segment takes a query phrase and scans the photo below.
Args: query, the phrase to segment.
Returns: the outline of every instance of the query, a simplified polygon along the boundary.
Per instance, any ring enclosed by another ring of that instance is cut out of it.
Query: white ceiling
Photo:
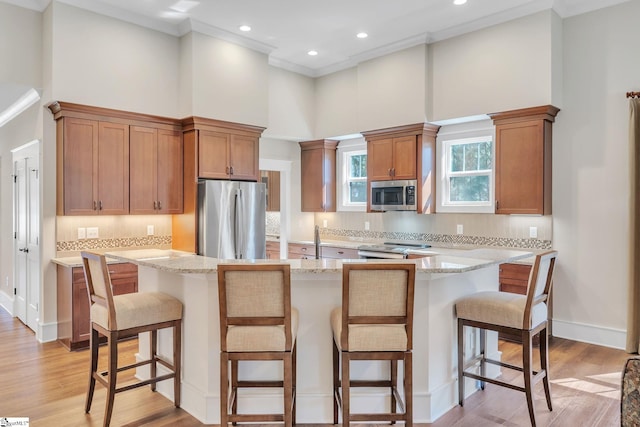
[[[353,66],[359,62],[419,44],[434,42],[509,20],[552,8],[563,18],[624,2],[630,0],[469,0],[465,5],[457,6],[450,0],[209,0],[187,1],[196,5],[184,14],[171,9],[179,0],[57,0],[71,5],[148,27],[177,36],[196,31],[237,43],[268,54],[272,65],[315,77]],[[51,0],[0,0],[8,3],[41,11],[49,4]],[[253,30],[244,34],[237,28],[243,24],[250,25]],[[356,33],[366,31],[370,36],[365,39],[356,39]],[[306,54],[311,49],[318,51],[318,55],[313,57]]]

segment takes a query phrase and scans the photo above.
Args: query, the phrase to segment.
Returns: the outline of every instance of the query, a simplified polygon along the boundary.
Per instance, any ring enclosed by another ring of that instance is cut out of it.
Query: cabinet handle
[[[101,199],[99,202],[99,210],[102,210],[103,209],[103,205]]]
[[[156,210],[157,210],[157,201],[154,201],[153,204],[153,209]]]
[[[232,165],[230,168],[230,174],[233,175],[234,173],[234,169]]]
[[[159,210],[163,209],[161,207],[161,203],[159,200],[157,203],[158,210]]]
[[[392,176],[395,177],[395,168],[392,168]]]
[[[97,203],[94,199],[93,204],[93,210],[97,210]]]
[[[496,210],[500,209],[499,208],[499,202],[500,201],[496,200],[495,205]]]
[[[388,176],[392,176],[392,172],[391,174],[392,169],[390,167],[388,170]]]
[[[226,168],[225,166],[225,172],[228,176],[230,173],[230,169],[228,165]]]

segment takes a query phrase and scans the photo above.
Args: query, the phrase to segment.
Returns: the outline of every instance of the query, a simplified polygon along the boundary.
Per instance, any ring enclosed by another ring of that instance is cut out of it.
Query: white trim
[[[347,192],[347,162],[345,161],[345,157],[355,152],[367,153],[367,145],[365,139],[361,137],[339,142],[337,153],[337,161],[336,176],[337,180],[336,184],[337,198],[337,211],[360,212],[366,212],[366,202],[361,204],[347,204],[345,200]]]
[[[38,322],[38,325],[36,333],[36,337],[38,341],[43,343],[48,342],[57,341],[57,333],[58,327],[57,322],[51,322],[46,324]]]
[[[291,180],[291,169],[292,161],[285,160],[263,159],[262,157],[259,161],[259,169],[264,170],[281,171],[280,188],[280,246],[281,258],[285,258],[288,251],[288,240],[290,233],[290,214],[291,198],[290,182]]]
[[[553,336],[561,338],[619,349],[625,349],[626,345],[626,330],[618,329],[586,324],[577,322],[573,322],[553,319],[552,330]]]

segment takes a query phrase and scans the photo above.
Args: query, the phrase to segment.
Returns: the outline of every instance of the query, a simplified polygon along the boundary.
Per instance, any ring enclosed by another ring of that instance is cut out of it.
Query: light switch
[[[154,235],[154,225],[147,225],[147,235],[152,236],[150,235]]]
[[[537,228],[538,227],[529,227],[529,237],[532,238],[536,238],[538,237]]]
[[[323,228],[327,228],[328,224],[328,220],[326,219],[324,219],[323,222]]]
[[[86,230],[86,237],[89,238],[98,238],[99,236],[98,227],[87,227]]]
[[[461,224],[457,224],[457,233],[458,235],[462,235],[463,233],[463,225]]]
[[[86,228],[82,227],[81,227],[77,229],[77,238],[80,239],[85,239],[86,237]]]
[[[370,230],[370,223],[369,221],[365,221],[364,224],[364,229],[366,230]]]

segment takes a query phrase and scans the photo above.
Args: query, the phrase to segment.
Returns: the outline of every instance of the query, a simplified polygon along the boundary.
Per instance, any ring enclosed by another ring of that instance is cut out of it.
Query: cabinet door
[[[388,180],[392,179],[391,171],[393,167],[393,156],[394,146],[392,138],[378,140],[368,142],[368,156],[367,160],[368,170],[368,181]]]
[[[158,168],[157,151],[158,129],[136,126],[132,126],[130,130],[130,214],[152,214],[156,213],[157,203],[157,195],[158,189],[157,180]]]
[[[200,130],[198,142],[198,176],[202,178],[229,179],[229,150],[230,134]]]
[[[65,118],[63,125],[63,158],[61,167],[63,168],[63,186],[57,190],[63,192],[63,211],[65,215],[94,215],[98,213],[97,208],[98,179],[97,168],[98,132],[98,121],[72,118]]]
[[[416,179],[417,157],[416,136],[406,136],[408,137],[393,138],[393,155],[392,178],[395,179]]]
[[[88,341],[90,338],[90,323],[89,304],[88,293],[83,268],[74,267],[72,271],[72,336],[71,343],[75,343],[81,341]]]
[[[541,120],[533,122],[523,122],[501,125],[496,127],[496,213],[505,214],[544,214],[544,127]]]
[[[257,181],[259,174],[258,163],[259,165],[258,152],[258,139],[254,137],[250,137],[237,135],[231,135],[229,151],[229,156],[230,178],[234,180],[244,180]]]
[[[183,212],[183,148],[181,135],[178,131],[158,130],[157,158],[157,190],[158,212],[165,214],[178,214]]]
[[[322,212],[325,208],[325,193],[323,190],[323,169],[324,153],[322,148],[306,149],[301,151],[301,212]]]
[[[98,155],[98,209],[100,214],[111,215],[129,214],[129,125],[103,122],[99,122]]]

